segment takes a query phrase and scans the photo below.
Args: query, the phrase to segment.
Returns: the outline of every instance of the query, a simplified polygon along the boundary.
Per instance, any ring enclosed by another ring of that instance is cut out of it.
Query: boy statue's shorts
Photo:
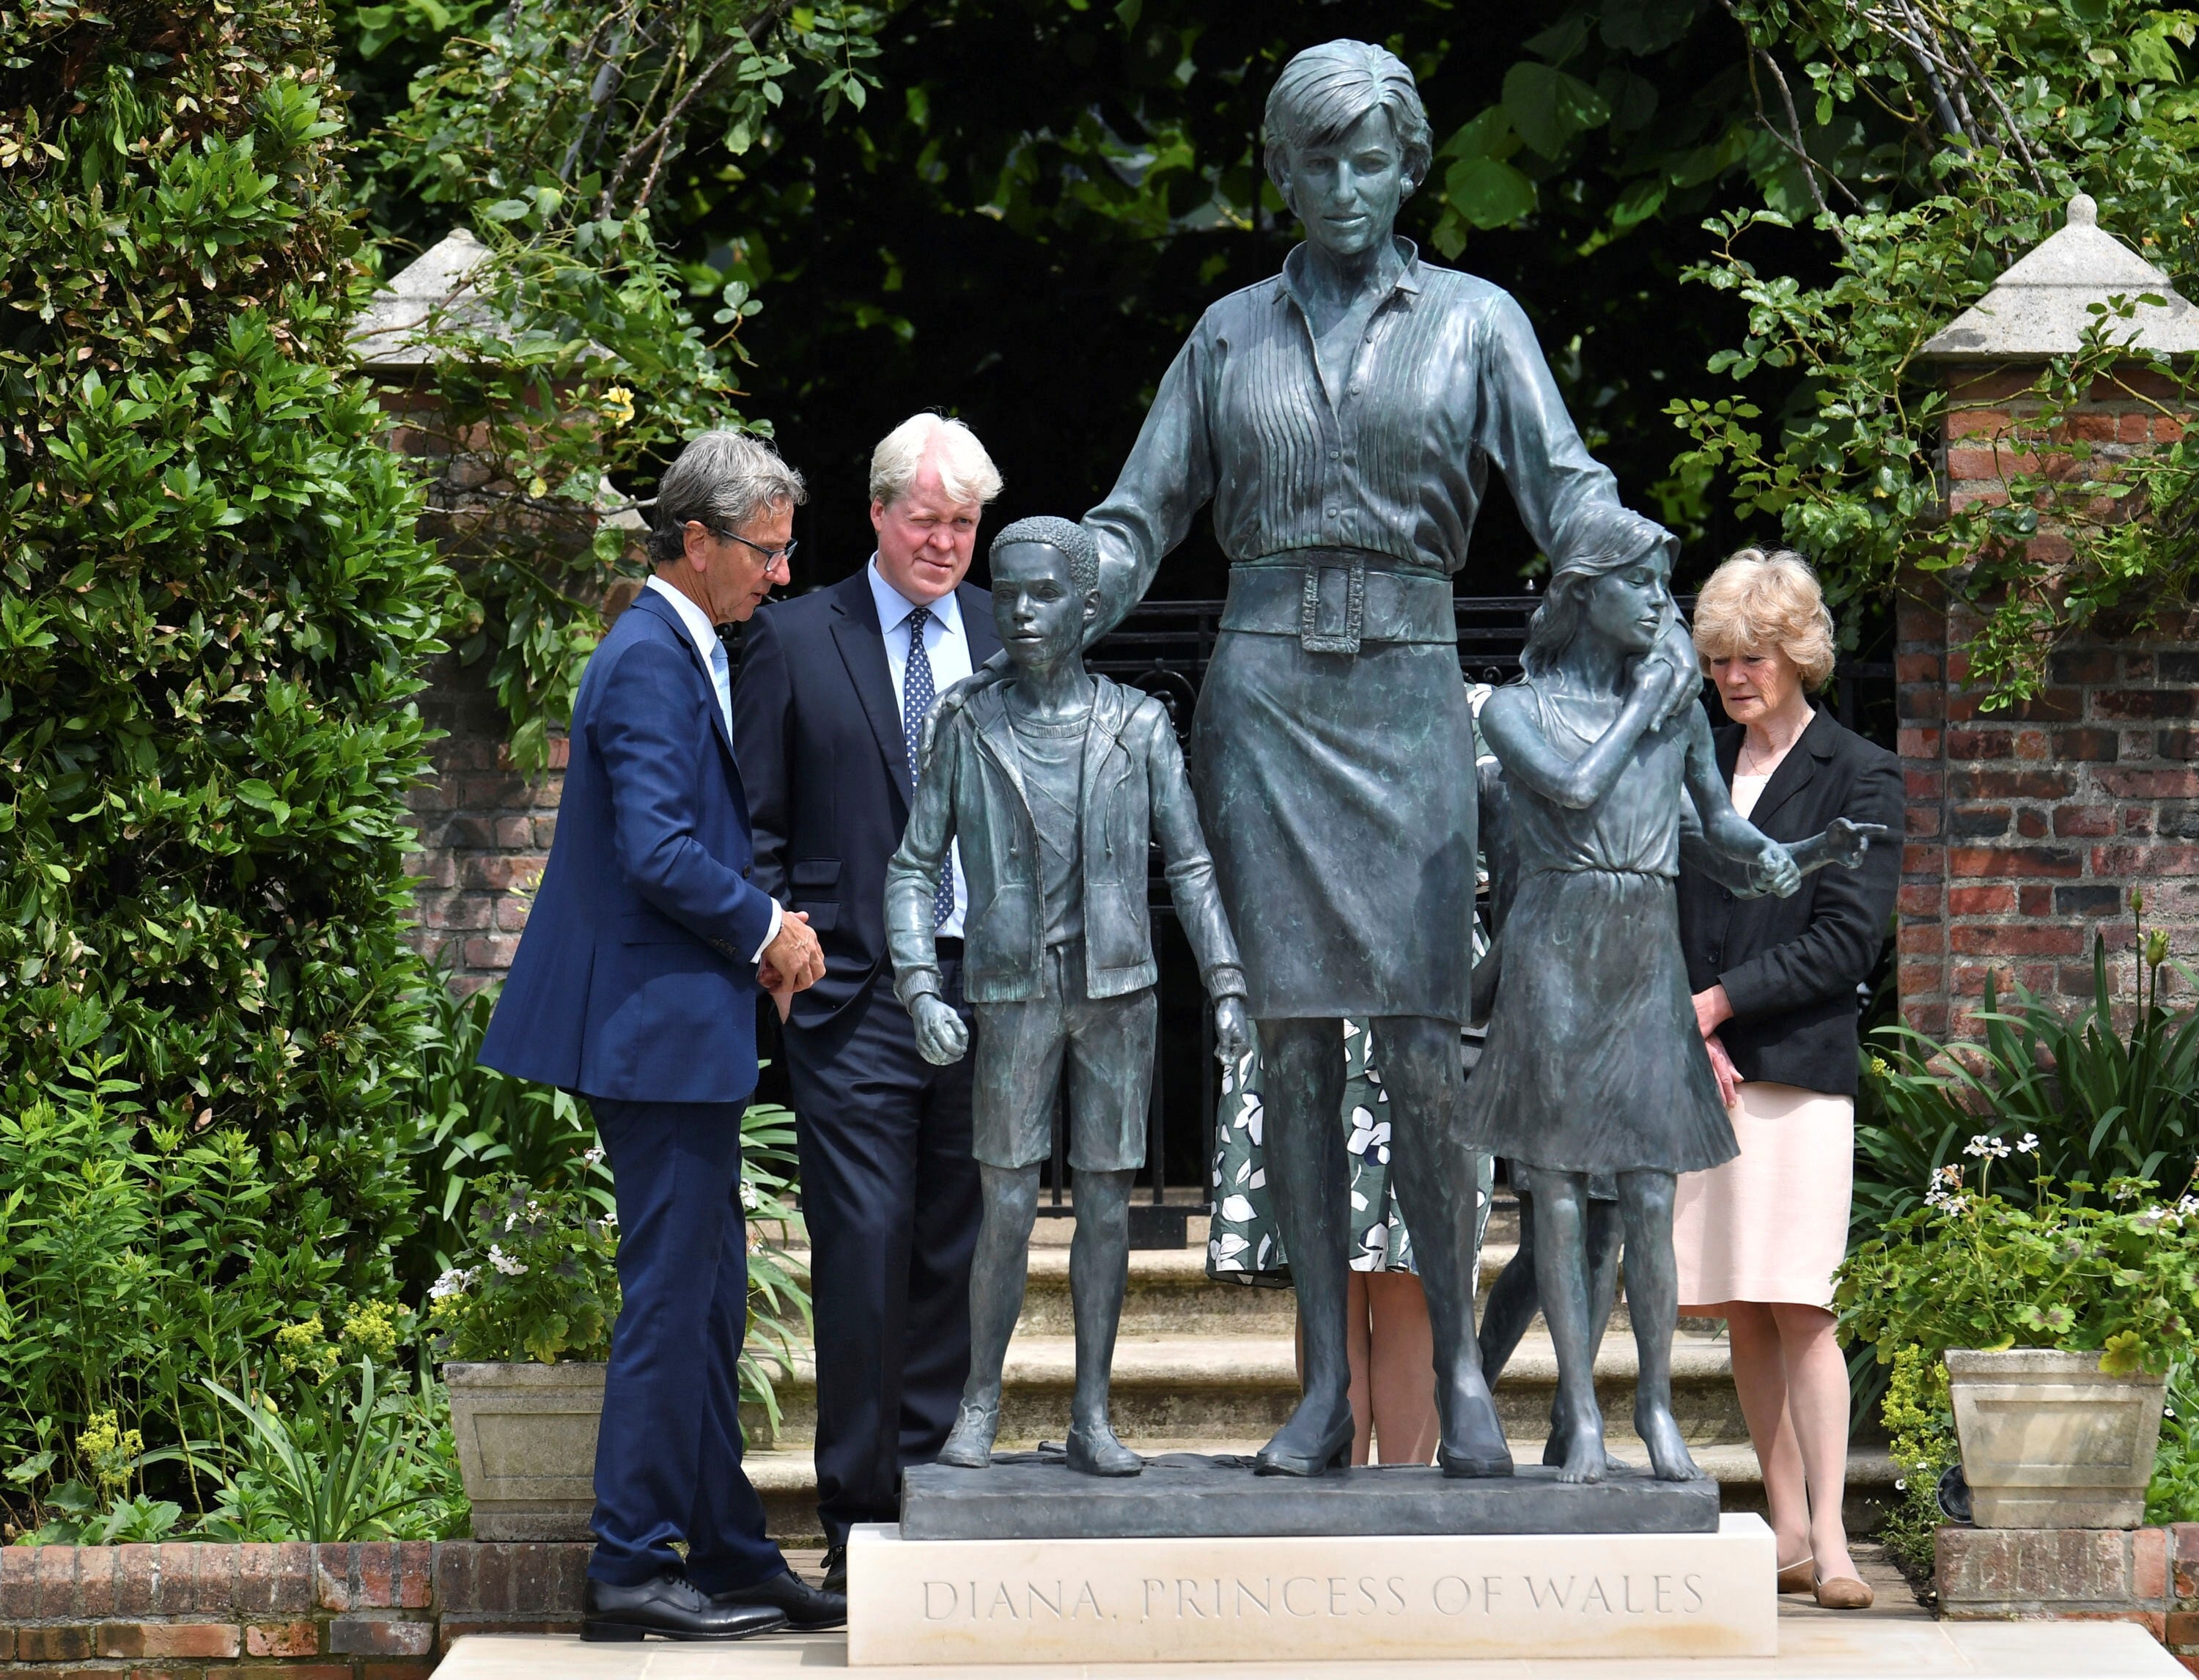
[[[1092,1000],[1085,994],[1085,951],[1081,939],[1048,948],[1041,960],[1041,994],[1026,1000],[974,1005],[973,1154],[982,1164],[1002,1168],[1030,1167],[1050,1158],[1054,1096],[1062,1089],[1069,1111],[1068,1164],[1080,1171],[1134,1170],[1145,1163],[1158,1016],[1156,993],[1151,986],[1122,996]]]

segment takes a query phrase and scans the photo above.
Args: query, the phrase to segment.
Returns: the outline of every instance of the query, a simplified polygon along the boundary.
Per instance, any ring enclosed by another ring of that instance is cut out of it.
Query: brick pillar
[[[478,667],[468,669],[446,655],[431,669],[431,686],[420,697],[423,716],[446,736],[432,748],[433,777],[412,790],[409,800],[418,825],[419,848],[413,860],[418,919],[415,945],[449,969],[454,989],[464,995],[504,977],[516,952],[534,883],[538,880],[554,836],[569,744],[563,736],[551,738],[549,770],[531,779],[513,769],[506,746],[507,724]]]
[[[2030,702],[1986,713],[1961,650],[1978,626],[1929,579],[1908,578],[1899,604],[1897,665],[1899,740],[1909,801],[1899,939],[1899,989],[1904,1020],[1933,1035],[1964,1032],[1990,971],[2051,996],[2090,997],[2093,939],[2103,934],[2112,953],[2130,950],[2130,892],[2144,891],[2148,924],[2167,928],[2179,955],[2199,957],[2199,775],[2195,768],[2194,684],[2199,682],[2199,614],[2171,610],[2145,627],[2128,615],[2097,621],[2050,656],[2047,685]],[[2036,467],[2015,454],[2034,369],[2017,366],[1953,379],[1944,461],[1950,509],[2007,499],[2004,475]],[[2092,470],[2179,436],[2182,427],[2142,399],[2173,399],[2166,384],[2143,372],[2128,376],[2137,393],[2101,384],[2069,421],[2068,433],[2093,445]],[[2067,557],[2067,541],[2050,530],[2033,540],[2035,558]],[[2120,957],[2112,977],[2128,998],[2131,958]]]

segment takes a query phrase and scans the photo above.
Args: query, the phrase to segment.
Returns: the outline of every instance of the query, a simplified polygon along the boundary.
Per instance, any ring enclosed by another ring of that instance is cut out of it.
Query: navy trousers
[[[818,1424],[814,1451],[822,1526],[830,1544],[843,1544],[852,1524],[898,1520],[901,1470],[934,1459],[952,1426],[970,1363],[969,1271],[983,1206],[978,1171],[971,1155],[971,1058],[940,1069],[920,1057],[909,1018],[884,975],[822,1030],[788,1031],[785,1041],[797,1126],[802,1209],[811,1245],[817,1366]],[[942,951],[942,976],[946,1000],[961,1008],[960,960]]]
[[[747,1104],[632,1103],[594,1097],[590,1103],[615,1179],[620,1233],[617,1266],[624,1303],[613,1337],[595,1469],[594,1549],[587,1573],[607,1584],[635,1585],[684,1567],[674,1542],[688,1543],[684,1573],[704,1593],[721,1593],[773,1578],[788,1568],[777,1546],[767,1538],[762,1504],[742,1469],[738,1364],[746,1327],[746,1231],[740,1200],[740,1117]]]

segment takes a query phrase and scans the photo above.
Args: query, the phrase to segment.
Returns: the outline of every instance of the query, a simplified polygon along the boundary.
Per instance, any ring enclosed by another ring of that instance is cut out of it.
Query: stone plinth
[[[1104,1478],[1077,1474],[1059,1461],[1009,1461],[979,1471],[927,1464],[905,1472],[900,1534],[913,1542],[1006,1539],[1541,1534],[1716,1533],[1719,1520],[1718,1485],[1708,1480],[1675,1484],[1635,1473],[1591,1485],[1564,1485],[1553,1467],[1522,1466],[1513,1478],[1449,1479],[1430,1466],[1362,1467],[1318,1478],[1258,1477],[1244,1460],[1184,1453],[1154,1460],[1135,1478]]]
[[[1778,1648],[1774,1538],[1759,1517],[1729,1514],[1714,1534],[1444,1535],[913,1542],[889,1525],[856,1527],[849,1543],[849,1666],[1287,1660],[1359,1664],[1462,1658],[1772,1657]]]

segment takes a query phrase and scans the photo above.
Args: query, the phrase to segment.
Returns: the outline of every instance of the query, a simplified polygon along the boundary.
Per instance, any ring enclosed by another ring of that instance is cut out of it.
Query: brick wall
[[[8,1548],[0,1551],[0,1676],[9,1680],[90,1680],[104,1673],[136,1680],[424,1680],[452,1640],[467,1633],[577,1631],[588,1544],[444,1543]]]
[[[411,867],[418,881],[417,943],[450,968],[455,989],[464,994],[503,977],[515,954],[528,906],[524,893],[540,875],[554,835],[569,744],[561,737],[551,741],[551,769],[530,779],[510,764],[504,717],[478,667],[468,670],[449,656],[437,662],[421,703],[423,715],[446,736],[431,748],[435,773],[409,796],[421,838]]]
[[[2179,955],[2199,955],[2199,735],[2194,723],[2194,684],[2199,684],[2199,613],[2171,614],[2151,627],[2104,619],[2051,656],[2044,690],[2025,704],[1984,712],[1960,650],[1975,632],[1976,620],[1926,580],[1910,580],[1899,603],[1896,662],[1901,753],[1909,799],[1899,940],[1901,1012],[1910,1025],[1934,1035],[1960,1030],[1992,971],[2051,995],[2089,997],[2094,936],[2120,954],[2131,949],[2130,892],[2143,889],[2148,924],[2166,928]],[[2009,396],[2030,381],[2020,370],[1966,382],[1951,404],[1945,462],[1951,507],[2006,498],[2003,471],[2015,470],[2009,440],[2024,417]],[[2074,417],[2072,429],[2109,460],[2175,436],[2178,428],[2136,395],[2103,389]],[[2039,558],[2066,557],[2067,543],[2050,531],[2033,540]],[[2125,954],[2114,972],[2127,995],[2132,960]]]
[[[2193,1671],[2199,1674],[2199,1524],[2125,1531],[1941,1529],[1937,1536],[1936,1579],[1941,1615],[1951,1619],[2125,1620],[2144,1625]]]

